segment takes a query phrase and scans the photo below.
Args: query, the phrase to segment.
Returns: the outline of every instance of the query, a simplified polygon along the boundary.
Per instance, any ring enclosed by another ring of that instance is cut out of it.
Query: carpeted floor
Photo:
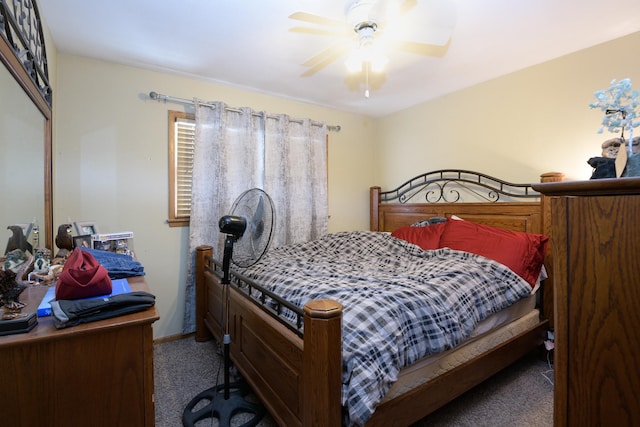
[[[508,427],[545,427],[553,425],[553,373],[548,364],[534,357],[526,357],[469,392],[417,423],[413,427]],[[182,425],[182,415],[185,408],[196,395],[214,385],[223,383],[223,373],[215,342],[196,343],[192,336],[182,339],[154,345],[156,427],[178,427]],[[268,413],[257,426],[272,427],[277,426]],[[218,425],[217,420],[209,418],[194,424],[199,427]],[[233,418],[232,425],[241,425],[248,419],[239,416]]]

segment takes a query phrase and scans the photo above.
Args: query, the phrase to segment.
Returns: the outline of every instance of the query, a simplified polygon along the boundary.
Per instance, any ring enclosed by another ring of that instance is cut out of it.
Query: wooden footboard
[[[231,339],[230,356],[234,364],[280,426],[323,426],[332,427],[341,425],[341,335],[342,305],[334,301],[318,300],[309,302],[304,308],[304,341],[293,329],[274,318],[275,314],[266,307],[261,307],[233,284],[229,288],[229,331]],[[222,343],[223,327],[223,287],[221,283],[221,272],[212,259],[212,246],[199,246],[196,252],[196,340],[203,341],[213,337]]]

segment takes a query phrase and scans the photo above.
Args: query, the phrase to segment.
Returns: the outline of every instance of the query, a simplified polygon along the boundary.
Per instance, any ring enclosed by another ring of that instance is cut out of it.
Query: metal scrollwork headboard
[[[421,203],[452,203],[461,201],[462,194],[470,195],[484,202],[497,202],[501,196],[518,199],[527,198],[540,198],[539,193],[532,188],[530,184],[519,184],[507,182],[487,175],[471,171],[463,170],[446,169],[426,173],[415,177],[395,189],[380,193],[380,202],[389,202],[406,203],[410,201]]]
[[[41,20],[35,0],[0,0],[0,33],[10,47],[50,107],[52,103],[52,91],[49,83],[47,59]]]

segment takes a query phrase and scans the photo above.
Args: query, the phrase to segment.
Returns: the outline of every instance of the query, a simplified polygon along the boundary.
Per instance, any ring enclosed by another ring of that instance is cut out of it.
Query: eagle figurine
[[[24,276],[30,267],[34,257],[30,257],[27,261],[23,262],[19,268],[15,271],[8,269],[4,270],[0,270],[0,307],[4,307],[4,312],[16,312],[23,308],[25,304],[19,301],[19,296],[27,287],[27,283],[24,279]]]
[[[55,257],[58,258],[67,258],[70,253],[73,249],[72,228],[71,224],[63,224],[58,227],[57,234],[55,238],[55,242],[56,246],[60,249]]]
[[[27,240],[24,234],[22,227],[17,225],[11,225],[6,228],[12,231],[12,236],[8,240],[5,252],[5,255],[14,250],[19,249],[25,252],[33,253],[33,249],[31,244]]]

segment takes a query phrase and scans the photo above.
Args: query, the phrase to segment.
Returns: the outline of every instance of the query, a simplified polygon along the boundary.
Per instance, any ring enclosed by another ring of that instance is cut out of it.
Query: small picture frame
[[[92,248],[92,234],[89,234],[85,235],[73,236],[73,247],[75,247]]]
[[[80,222],[74,222],[74,224],[78,237],[97,234],[99,233],[96,223],[93,221],[84,221]]]

